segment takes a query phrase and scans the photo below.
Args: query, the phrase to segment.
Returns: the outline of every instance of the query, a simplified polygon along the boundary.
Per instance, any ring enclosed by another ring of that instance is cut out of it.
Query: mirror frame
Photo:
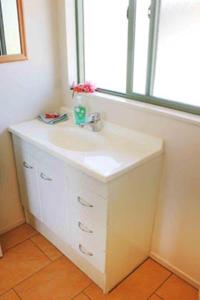
[[[20,54],[4,55],[0,56],[0,63],[5,63],[19,61],[27,60],[27,52],[25,34],[24,18],[23,13],[23,7],[22,0],[16,0],[17,6],[17,10],[19,27],[19,31],[21,48],[21,52]]]

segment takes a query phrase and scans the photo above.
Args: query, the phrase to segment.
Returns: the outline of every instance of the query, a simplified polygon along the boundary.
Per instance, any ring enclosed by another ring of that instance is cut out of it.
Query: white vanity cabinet
[[[11,128],[15,153],[22,204],[25,210],[26,220],[54,244],[98,285],[107,293],[129,274],[149,256],[156,206],[156,202],[159,185],[162,154],[162,143],[156,138],[148,138],[149,151],[145,145],[143,139],[138,148],[132,148],[135,153],[132,158],[132,149],[124,159],[124,164],[129,158],[138,162],[132,167],[126,164],[126,171],[119,171],[116,176],[101,180],[98,172],[96,171],[97,176],[90,176],[90,170],[81,167],[81,163],[73,164],[70,157],[76,154],[76,159],[83,158],[83,162],[92,163],[99,169],[100,165],[94,160],[99,158],[93,154],[77,152],[67,151],[58,146],[50,148],[50,143],[41,142],[46,130],[53,130],[61,127],[48,127],[37,122],[29,123],[31,127],[25,124]],[[118,161],[122,160],[122,150],[114,161],[115,156],[105,159],[105,166],[101,165],[103,169],[107,168],[106,164],[111,162],[111,167],[116,165]],[[134,135],[138,144],[140,137],[138,133]],[[104,156],[100,155],[100,162],[104,163]],[[42,133],[42,138],[37,141],[39,132]],[[105,134],[105,141],[109,140]],[[141,154],[143,161],[139,159]]]

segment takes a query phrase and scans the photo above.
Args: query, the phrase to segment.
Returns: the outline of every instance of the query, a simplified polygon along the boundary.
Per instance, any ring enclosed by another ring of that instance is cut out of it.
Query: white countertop
[[[133,168],[161,154],[163,150],[163,143],[162,139],[157,138],[110,123],[104,122],[104,128],[99,132],[92,132],[88,127],[80,128],[74,125],[72,119],[55,125],[47,125],[38,120],[33,120],[16,125],[10,126],[9,131],[17,136],[57,157],[66,161],[71,165],[77,168],[103,182],[107,182]]]

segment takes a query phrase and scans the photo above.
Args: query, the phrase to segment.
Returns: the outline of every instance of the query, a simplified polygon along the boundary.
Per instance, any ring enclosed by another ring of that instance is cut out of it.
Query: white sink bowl
[[[80,128],[68,127],[67,130],[62,130],[58,128],[56,128],[50,132],[48,137],[50,142],[56,146],[59,147],[72,151],[85,152],[91,152],[96,151],[100,149],[102,149],[103,146],[99,138],[98,138],[93,134],[94,133]]]

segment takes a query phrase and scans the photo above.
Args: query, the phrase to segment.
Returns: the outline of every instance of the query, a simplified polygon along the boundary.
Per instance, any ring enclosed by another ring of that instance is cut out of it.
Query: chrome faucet
[[[88,125],[92,128],[92,131],[97,132],[101,130],[103,126],[102,125],[102,121],[101,114],[99,112],[96,112],[89,114],[87,121],[83,124],[81,124],[81,127],[85,127],[83,126]]]

